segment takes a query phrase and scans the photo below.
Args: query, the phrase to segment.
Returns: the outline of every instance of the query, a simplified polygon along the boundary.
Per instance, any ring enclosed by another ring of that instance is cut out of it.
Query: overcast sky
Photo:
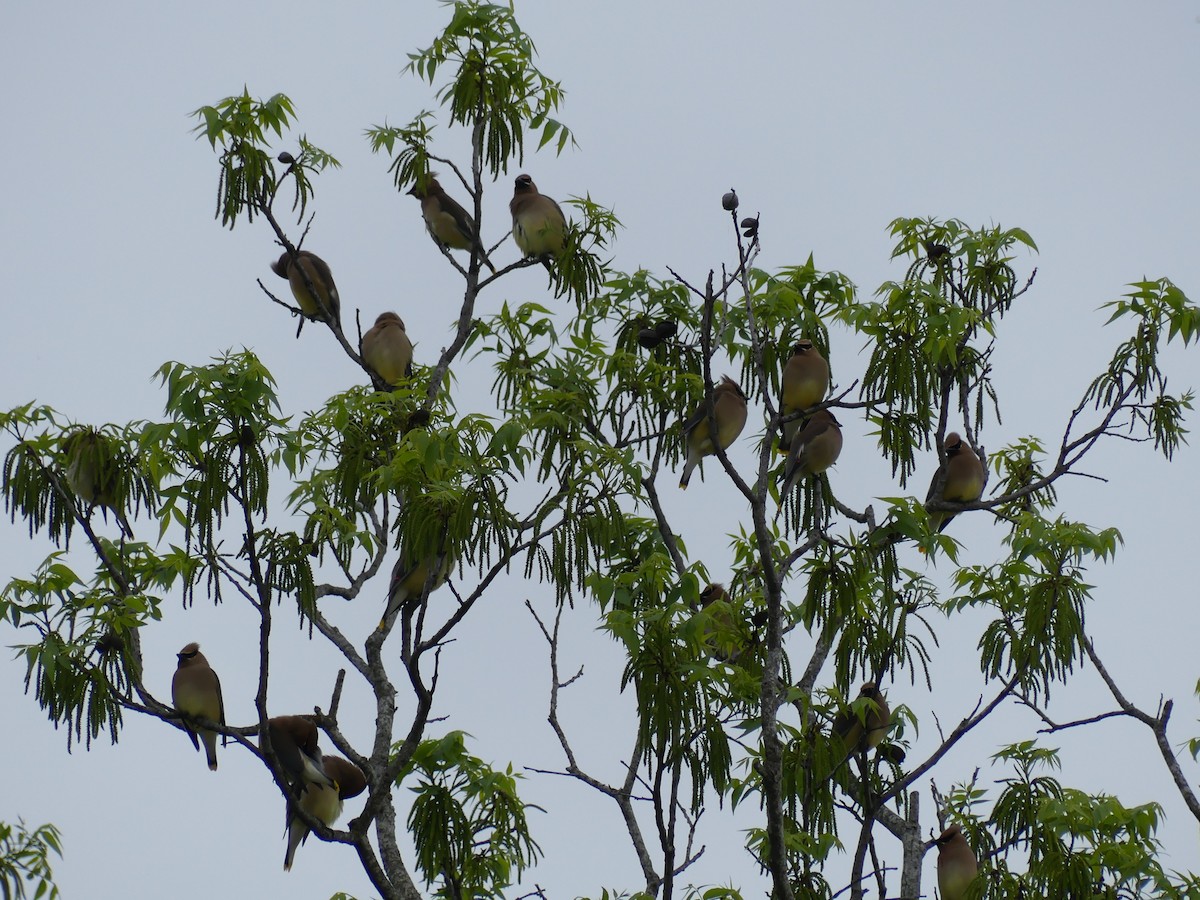
[[[538,44],[540,68],[568,90],[561,118],[575,130],[579,149],[528,157],[523,168],[554,198],[586,195],[613,208],[624,225],[614,249],[618,269],[675,270],[695,281],[734,257],[720,194],[735,185],[747,212],[762,212],[763,269],[804,262],[847,273],[865,297],[904,268],[889,262],[888,223],[897,216],[931,216],[1026,228],[1041,251],[1015,260],[1019,273],[1038,267],[1036,284],[1002,325],[995,366],[1004,422],[985,426],[989,450],[1031,433],[1056,446],[1067,414],[1126,334],[1097,309],[1141,277],[1169,276],[1195,300],[1200,294],[1196,91],[1200,34],[1195,3],[990,4],[569,3],[519,2],[518,19]],[[294,338],[294,321],[260,294],[255,278],[279,287],[267,264],[279,254],[265,222],[223,230],[214,218],[217,160],[191,133],[190,111],[247,88],[259,98],[286,91],[300,111],[299,130],[345,165],[319,179],[309,246],[333,266],[348,323],[397,309],[426,363],[449,341],[462,289],[424,232],[416,202],[393,189],[385,158],[372,156],[361,132],[371,124],[403,124],[436,102],[431,88],[401,74],[410,51],[429,44],[449,15],[439,4],[237,3],[213,0],[202,4],[7,5],[2,32],[0,178],[8,326],[0,331],[0,407],[38,400],[81,422],[120,422],[161,417],[164,394],[150,376],[167,359],[199,364],[228,348],[251,347],[277,376],[284,414],[297,415],[364,377],[319,327]],[[311,840],[283,873],[283,802],[257,762],[230,746],[213,776],[179,731],[131,716],[119,744],[71,754],[21,687],[23,666],[2,652],[0,763],[10,774],[0,795],[0,820],[58,824],[67,854],[55,869],[65,898],[156,897],[373,895],[351,851]],[[1065,515],[1122,531],[1127,543],[1114,562],[1088,572],[1096,592],[1087,617],[1101,654],[1135,701],[1152,711],[1160,696],[1174,699],[1173,744],[1196,734],[1196,580],[1185,572],[1196,550],[1197,449],[1185,447],[1170,466],[1144,446],[1108,441],[1086,466],[1097,479],[1070,479],[1059,488]],[[439,726],[471,732],[470,750],[499,766],[562,768],[547,725],[545,648],[521,602],[546,593],[512,580],[480,607],[444,658]],[[532,774],[522,795],[546,808],[531,824],[548,858],[531,877],[555,900],[641,884],[616,808],[564,779]],[[1168,868],[1195,867],[1196,828],[1172,791],[1147,730],[1119,721],[1049,739],[1065,751],[1064,782],[1136,803],[1163,801]],[[236,603],[182,610],[176,597],[144,638],[147,684],[167,699],[177,649],[196,639],[222,678],[230,723],[253,721],[254,622]],[[632,742],[628,696],[615,695],[621,660],[585,605],[571,618],[566,651],[589,668],[561,702],[586,768],[614,780]],[[913,754],[936,747],[933,708],[948,731],[983,692],[974,648],[979,620],[948,627],[936,652],[937,698],[903,672],[888,691],[922,718]],[[711,467],[684,497],[667,488],[664,502],[691,552],[725,581],[743,504]],[[327,705],[338,659],[282,620],[275,636],[273,714]],[[898,492],[861,419],[850,421],[833,488],[854,507]],[[755,897],[766,887],[741,848],[742,834],[712,809],[704,859],[684,879],[696,885],[733,882]],[[1033,734],[1034,716],[1015,709],[949,755],[935,774],[943,790],[981,766],[984,780],[1003,775],[987,761],[998,746]],[[19,525],[3,529],[0,579],[28,575],[50,549]],[[550,302],[541,270],[525,269],[483,295],[478,312],[531,299]],[[995,559],[1001,531],[981,512],[953,524],[967,563]],[[1087,669],[1056,696],[1063,719],[1112,708]],[[484,198],[483,231],[490,245],[507,231],[512,170]],[[330,616],[350,634],[365,637],[382,607],[383,588]],[[833,334],[834,379],[848,386],[866,365],[861,340]],[[361,690],[343,706],[343,730],[364,747],[374,721]],[[486,408],[487,370],[456,366],[466,408]],[[1195,353],[1167,354],[1174,392],[1200,381]],[[753,417],[733,456],[749,467],[758,420]],[[461,156],[462,137],[441,127],[437,149]],[[798,629],[788,649],[805,660],[811,641]],[[931,453],[911,490],[922,491],[935,463]],[[922,781],[925,824],[932,828],[932,802]],[[28,637],[0,628],[5,647]]]

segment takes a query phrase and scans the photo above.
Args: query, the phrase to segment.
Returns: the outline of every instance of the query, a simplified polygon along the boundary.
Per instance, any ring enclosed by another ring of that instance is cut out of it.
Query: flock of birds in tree
[[[789,496],[804,480],[818,476],[835,464],[843,447],[841,426],[831,409],[821,406],[829,387],[829,365],[811,339],[796,341],[781,376],[779,450],[787,454],[780,497]],[[285,868],[290,870],[296,849],[306,838],[310,828],[294,813],[293,803],[329,827],[341,816],[343,801],[364,792],[368,783],[361,769],[342,757],[321,755],[315,722],[301,715],[269,718],[268,739],[287,776],[292,799],[288,805]],[[216,733],[199,722],[225,723],[220,681],[195,642],[180,650],[172,687],[173,702],[197,750],[203,742],[210,770],[217,770]],[[737,382],[725,375],[682,427],[687,452],[679,485],[684,490],[702,459],[732,446],[747,422],[747,397]],[[92,428],[73,432],[64,445],[67,484],[86,505],[112,511],[123,535],[133,535],[117,496],[107,440]],[[540,193],[529,174],[517,176],[510,206],[513,238],[526,258],[536,258],[548,267],[563,248],[567,225],[561,209],[553,199]],[[328,263],[308,250],[285,251],[270,268],[287,281],[304,317],[334,323],[340,330],[340,298]],[[433,174],[428,174],[407,192],[419,200],[428,232],[443,247],[469,251],[495,274],[471,214],[447,194]],[[384,311],[360,340],[362,361],[387,385],[398,386],[412,375],[413,347],[399,314]],[[981,459],[959,434],[950,432],[942,443],[944,462],[935,473],[925,502],[973,502],[982,495],[986,477]],[[852,708],[836,716],[831,729],[843,740],[847,755],[875,750],[890,729],[890,708],[875,682],[865,682]],[[412,611],[420,599],[446,583],[453,561],[445,555],[413,562],[402,553],[392,571],[381,631],[399,610]],[[932,843],[939,848],[938,877],[942,900],[961,900],[977,872],[977,861],[958,824],[952,824]],[[931,527],[941,533],[957,514],[951,510],[928,509]],[[658,342],[675,334],[674,322],[662,322],[642,343]],[[723,586],[712,583],[701,595],[703,606],[725,597]]]

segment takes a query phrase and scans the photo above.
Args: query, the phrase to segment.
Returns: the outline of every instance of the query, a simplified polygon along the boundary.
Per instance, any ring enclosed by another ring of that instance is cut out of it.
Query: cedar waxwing
[[[268,719],[268,733],[271,747],[294,788],[314,784],[335,788],[336,784],[326,772],[321,751],[318,745],[318,729],[314,722],[302,716],[279,716]]]
[[[107,522],[107,510],[112,510],[120,530],[126,537],[132,537],[133,531],[122,509],[118,480],[120,476],[115,463],[113,449],[108,439],[93,428],[85,427],[77,430],[64,441],[63,448],[67,462],[64,474],[66,482],[76,497],[91,508],[99,504]]]
[[[525,173],[516,178],[513,198],[510,203],[513,225],[512,232],[516,243],[525,257],[543,257],[559,253],[563,249],[566,226],[565,218],[557,203],[550,197],[540,194],[531,177]]]
[[[177,655],[179,662],[172,681],[172,696],[175,709],[184,716],[183,723],[195,748],[200,750],[196,732],[204,743],[209,770],[216,771],[218,767],[216,755],[216,732],[201,727],[194,730],[185,717],[199,717],[224,725],[225,721],[221,686],[217,675],[199,649],[198,643],[188,643]]]
[[[842,739],[848,754],[868,751],[877,747],[887,733],[891,712],[886,700],[874,682],[868,681],[862,685],[857,699],[871,701],[862,716],[849,709],[839,713],[834,719],[832,726],[833,733]]]
[[[941,466],[936,472],[927,495],[926,504],[936,500],[967,502],[978,500],[984,489],[985,475],[982,463],[970,446],[965,443],[957,433],[951,432],[944,438],[945,470],[941,496],[935,496],[936,489],[943,472]],[[940,511],[929,511],[931,528],[940,533],[958,513]]]
[[[280,277],[286,279],[299,306],[306,317],[321,321],[331,320],[340,327],[340,298],[329,267],[321,258],[308,251],[297,251],[298,260],[294,263],[287,250],[271,265],[272,270]],[[315,298],[305,283],[305,274],[316,293]]]
[[[475,223],[471,215],[459,204],[446,194],[435,176],[431,173],[426,176],[424,187],[418,182],[407,193],[420,200],[423,216],[429,232],[439,243],[454,249],[474,250],[493,274],[497,271],[488,258],[478,237]]]
[[[383,630],[390,618],[410,601],[418,600],[423,592],[430,573],[431,566],[437,564],[437,558],[427,558],[413,567],[402,554],[392,569],[389,587],[389,597],[384,615],[379,624],[378,630]],[[452,568],[452,561],[448,555],[444,555],[440,569],[435,573],[430,589],[430,593],[438,589],[446,582]]]
[[[813,414],[799,433],[793,437],[784,473],[784,484],[782,495],[786,496],[805,478],[825,471],[836,462],[842,449],[843,439],[839,423],[829,409],[822,409]]]
[[[360,351],[364,362],[387,384],[394,386],[412,375],[413,346],[406,333],[403,321],[395,312],[386,312],[379,315],[374,324],[362,337]]]
[[[356,766],[339,756],[329,756],[324,759],[326,769],[336,782],[336,788],[313,784],[304,788],[297,802],[302,809],[328,826],[332,826],[342,813],[343,801],[359,795],[366,789],[367,783],[362,771]],[[297,848],[305,841],[309,833],[309,827],[296,813],[289,802],[287,818],[288,843],[284,863],[284,871],[290,871]]]
[[[951,824],[935,841],[939,849],[937,865],[939,890],[942,900],[963,900],[966,894],[966,889],[978,874],[978,866],[976,858],[958,824]]]
[[[802,339],[793,345],[792,354],[784,368],[781,381],[780,416],[785,417],[804,411],[819,403],[824,399],[829,383],[829,368],[827,362],[810,340]],[[787,452],[794,437],[802,424],[802,419],[798,417],[783,423],[779,449],[783,452]]]
[[[703,589],[699,595],[699,599],[701,603],[701,608],[706,608],[714,602],[728,599],[726,592],[722,584],[716,583],[711,583]]]
[[[717,601],[728,601],[728,596],[723,586],[718,583],[710,583],[699,593],[700,607],[702,611]],[[723,662],[729,660],[731,655],[735,656],[740,654],[730,654],[722,648],[716,646],[715,635],[716,628],[706,629],[705,638],[711,649],[711,657]],[[713,616],[714,624],[725,629],[732,629],[732,621],[727,612],[721,612]]]
[[[766,624],[766,610],[760,610],[749,617],[744,628],[739,629],[739,633],[728,642],[728,646],[717,647],[715,631],[720,630],[731,631],[735,626],[733,618],[727,610],[713,614],[713,622],[717,627],[709,630],[706,634],[707,642],[711,648],[710,656],[720,662],[727,662],[736,664],[745,652],[753,650],[759,642],[757,631]],[[718,583],[710,583],[699,595],[701,609],[706,609],[715,602],[720,601],[731,602],[723,586]]]
[[[743,430],[747,417],[746,397],[739,385],[727,376],[723,376],[721,383],[716,386],[712,394],[713,414],[717,428],[718,443],[722,449],[727,449]],[[692,472],[704,456],[713,455],[715,451],[710,435],[706,404],[702,402],[694,415],[683,424],[683,432],[687,441],[687,455],[679,486],[682,490],[687,488]]]

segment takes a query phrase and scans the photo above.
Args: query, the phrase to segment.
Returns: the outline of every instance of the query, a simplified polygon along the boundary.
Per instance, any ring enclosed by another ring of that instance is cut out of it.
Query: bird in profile
[[[412,375],[413,346],[406,332],[403,320],[394,312],[384,312],[378,316],[374,324],[362,337],[360,351],[363,361],[383,382],[394,387]]]
[[[889,729],[891,713],[887,702],[874,681],[867,681],[861,687],[857,698],[862,714],[853,709],[844,710],[835,717],[832,726],[832,731],[842,742],[846,749],[847,754],[864,753],[877,747],[883,739]]]
[[[795,416],[781,424],[782,435],[779,444],[780,452],[788,452],[793,439],[804,423],[798,414],[822,402],[829,387],[829,368],[826,360],[810,339],[800,339],[792,346],[792,354],[785,366],[781,378],[780,416],[785,419]]]
[[[510,203],[513,224],[512,231],[515,242],[525,257],[538,257],[548,264],[546,257],[559,253],[563,249],[566,229],[566,220],[559,205],[551,198],[540,193],[529,174],[521,174],[515,179],[514,195]]]
[[[436,568],[429,590],[430,594],[445,584],[452,568],[452,561],[448,554],[437,557],[428,557],[413,565],[402,553],[393,568],[389,585],[388,603],[377,630],[384,630],[388,621],[398,610],[410,606],[421,598],[432,569]]]
[[[317,255],[305,250],[297,251],[295,259],[285,250],[276,262],[271,264],[272,272],[288,281],[293,295],[304,315],[308,318],[320,321],[333,322],[340,330],[340,299],[329,266]]]
[[[318,743],[319,732],[315,723],[305,716],[288,715],[269,718],[267,722],[270,745],[288,779],[290,785],[296,790],[308,785],[322,785],[326,787],[337,787],[324,767],[323,756]]]
[[[183,724],[194,746],[198,751],[202,740],[206,751],[208,768],[215,772],[218,767],[216,752],[217,732],[188,722],[188,718],[203,718],[224,726],[225,722],[222,692],[218,677],[199,648],[198,642],[188,643],[177,655],[178,665],[172,680],[172,695],[174,708],[183,716]]]
[[[336,755],[324,757],[325,769],[336,783],[336,787],[311,784],[303,788],[296,802],[303,810],[330,828],[340,816],[343,809],[343,802],[362,793],[368,787],[365,777],[358,767],[341,757]],[[290,871],[297,848],[305,841],[311,829],[288,803],[287,830],[288,841],[284,864],[285,871]]]
[[[107,511],[111,510],[122,533],[131,538],[133,531],[123,511],[120,484],[121,476],[114,449],[109,439],[92,427],[82,427],[70,434],[63,443],[63,451],[66,463],[64,477],[68,486],[78,499],[91,508],[100,506],[107,522]]]
[[[718,646],[718,636],[720,632],[731,632],[734,626],[732,618],[727,610],[721,609],[713,613],[712,620],[713,625],[705,629],[705,641],[711,648],[710,655],[721,662],[730,661],[735,662],[741,651],[735,648],[731,653],[727,648]],[[710,583],[699,593],[700,609],[707,610],[715,603],[722,601],[727,604],[729,599],[723,585],[716,583]]]
[[[941,900],[964,900],[968,887],[975,879],[978,874],[978,865],[977,860],[959,825],[951,823],[934,842],[939,850],[937,865],[938,881]]]
[[[843,446],[843,439],[839,423],[830,410],[822,409],[813,414],[799,433],[793,437],[784,471],[784,484],[782,494],[786,496],[805,478],[824,472],[837,461]]]
[[[726,375],[712,393],[713,414],[717,432],[717,444],[723,449],[727,449],[743,430],[747,417],[747,406],[746,397],[739,385]],[[697,410],[683,425],[683,432],[687,442],[687,454],[679,485],[682,490],[687,488],[693,471],[704,456],[716,453],[710,430],[706,404],[702,402]]]
[[[732,616],[729,607],[730,599],[723,585],[710,582],[699,595],[700,610],[708,610],[714,603],[723,602],[726,606],[712,611],[712,627],[706,628],[704,637],[711,657],[719,662],[738,663],[746,653],[754,650],[759,645],[761,629],[766,625],[767,615],[764,609],[750,615],[742,625]]]
[[[945,462],[935,473],[926,498],[926,505],[936,501],[971,502],[979,499],[985,486],[985,472],[980,459],[969,445],[965,443],[958,433],[952,432],[946,435],[943,444]],[[942,510],[928,510],[931,528],[941,533],[958,513]]]
[[[449,248],[473,251],[494,275],[496,269],[489,259],[480,240],[474,219],[464,208],[446,193],[433,173],[429,173],[423,181],[419,179],[407,193],[420,200],[423,217],[429,232],[436,241]]]

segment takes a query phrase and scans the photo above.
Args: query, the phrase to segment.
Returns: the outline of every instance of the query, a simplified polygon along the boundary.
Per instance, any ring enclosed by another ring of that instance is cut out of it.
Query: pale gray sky
[[[614,249],[619,269],[675,270],[696,282],[733,255],[721,193],[736,185],[746,211],[762,211],[764,269],[805,261],[848,274],[866,297],[903,268],[889,264],[888,223],[897,216],[935,216],[1024,227],[1038,243],[1036,285],[1003,323],[995,366],[1004,419],[984,432],[989,450],[1029,433],[1055,446],[1067,414],[1123,336],[1097,309],[1142,276],[1169,276],[1195,299],[1200,293],[1196,216],[1200,31],[1195,3],[990,4],[560,3],[518,2],[518,18],[539,46],[541,69],[564,84],[577,151],[528,157],[523,168],[554,198],[584,194],[613,207],[625,226]],[[278,252],[265,223],[223,231],[214,219],[215,156],[191,135],[188,112],[247,87],[256,96],[287,92],[300,109],[300,130],[345,164],[319,181],[309,244],[333,266],[346,310],[401,312],[425,362],[447,342],[462,292],[424,231],[415,201],[394,191],[384,158],[371,156],[361,131],[374,123],[402,124],[435,102],[431,88],[401,74],[409,51],[429,43],[448,15],[438,4],[211,3],[198,4],[8,5],[3,17],[0,110],[8,129],[0,150],[8,323],[2,334],[0,407],[37,399],[82,422],[160,417],[164,393],[149,378],[165,359],[201,363],[229,347],[252,347],[278,378],[285,415],[302,413],[363,376],[318,327],[294,340],[294,322],[257,290]],[[60,825],[67,853],[56,869],[65,898],[327,897],[337,890],[372,896],[350,850],[310,840],[284,874],[283,802],[257,763],[231,746],[214,776],[178,731],[132,716],[119,744],[71,754],[20,687],[24,666],[0,653],[3,769],[11,773],[0,799],[0,819]],[[1185,448],[1170,466],[1144,447],[1108,442],[1087,468],[1110,483],[1074,478],[1059,489],[1067,516],[1121,529],[1128,544],[1113,563],[1090,572],[1096,598],[1087,615],[1101,654],[1138,703],[1175,698],[1174,743],[1195,734],[1197,587],[1185,570],[1195,550],[1196,448]],[[497,764],[559,768],[563,762],[545,722],[547,674],[542,643],[521,602],[545,593],[513,581],[495,594],[445,655],[439,713],[472,736],[471,752]],[[549,811],[531,819],[547,858],[531,877],[557,900],[640,884],[616,809],[573,782],[532,775],[522,793]],[[1197,832],[1167,782],[1147,731],[1119,721],[1052,739],[1065,750],[1064,782],[1118,794],[1126,804],[1163,801],[1168,866],[1195,866]],[[197,639],[223,680],[230,722],[251,723],[256,629],[237,603],[181,610],[176,597],[145,638],[148,684],[166,698],[178,648]],[[561,701],[584,765],[613,779],[632,742],[628,697],[615,695],[621,662],[587,607],[576,608],[566,649],[588,665],[585,680]],[[922,716],[915,756],[936,746],[933,706],[949,729],[980,695],[974,620],[944,631],[936,702],[902,675],[890,692]],[[741,503],[709,469],[685,496],[665,490],[667,509],[696,557],[726,579]],[[277,627],[273,713],[326,705],[338,658],[284,623]],[[714,808],[703,835],[709,849],[685,881],[738,884],[751,897],[766,886],[741,848],[741,827]],[[851,506],[898,493],[861,420],[852,423],[832,483]],[[941,788],[983,766],[998,745],[1031,736],[1033,716],[1013,710],[949,755],[935,775]],[[0,544],[0,579],[29,574],[50,548],[9,525]],[[483,296],[479,311],[546,296],[543,272],[518,271]],[[980,513],[954,523],[968,563],[994,559],[1000,530]],[[1111,708],[1088,670],[1057,695],[1063,717]],[[512,172],[485,196],[483,230],[490,243],[506,232]],[[380,591],[330,615],[348,632],[365,637],[383,605]],[[834,378],[847,386],[864,368],[860,340],[833,335]],[[361,690],[342,707],[345,733],[364,742],[372,721]],[[465,407],[486,408],[487,371],[458,366]],[[1174,391],[1200,381],[1195,354],[1169,353]],[[462,137],[441,127],[438,150],[461,155]],[[734,454],[749,466],[756,418]],[[798,630],[788,649],[803,660],[809,642]],[[3,646],[27,639],[2,628]],[[910,490],[923,490],[933,457]]]

